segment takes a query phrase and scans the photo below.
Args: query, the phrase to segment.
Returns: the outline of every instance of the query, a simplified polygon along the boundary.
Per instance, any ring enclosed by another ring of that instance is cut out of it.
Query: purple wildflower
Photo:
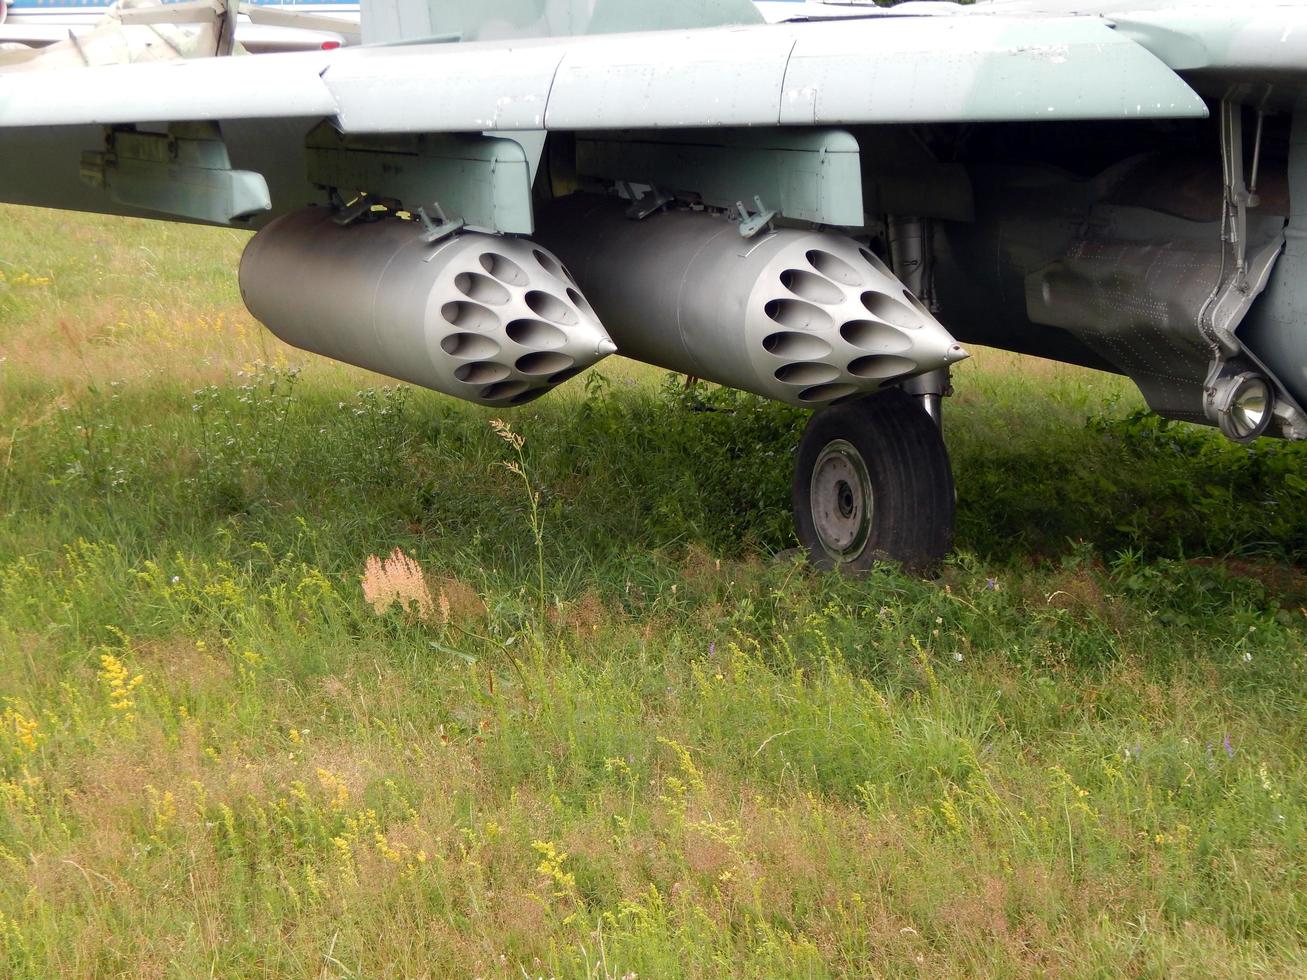
[[[1235,751],[1232,745],[1229,735],[1226,735],[1223,740],[1223,745],[1228,757],[1233,758]]]

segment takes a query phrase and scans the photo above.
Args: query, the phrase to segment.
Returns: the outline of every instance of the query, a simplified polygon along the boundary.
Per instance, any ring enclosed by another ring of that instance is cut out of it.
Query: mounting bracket
[[[736,202],[731,212],[732,219],[738,221],[739,234],[746,239],[754,237],[757,233],[769,227],[771,223],[778,215],[778,211],[766,208],[760,196],[754,196],[753,200],[757,210],[751,213],[742,202]]]
[[[480,135],[464,136],[441,134],[395,134],[383,136],[345,136],[325,122],[310,132],[305,143],[309,182],[349,199],[361,194],[394,200],[415,215],[437,198],[449,213],[459,215],[465,226],[494,233],[529,234],[534,231],[530,168],[526,153],[517,140]]]
[[[861,157],[857,140],[848,132],[828,129],[779,130],[734,128],[707,130],[598,131],[578,133],[575,138],[576,175],[612,185],[656,186],[655,190],[687,204],[726,209],[758,196],[770,203],[778,216],[809,223],[842,227],[862,227],[864,222]]]
[[[659,211],[675,201],[675,196],[651,184],[645,192],[637,194],[633,184],[628,181],[618,181],[616,185],[619,191],[632,202],[625,215],[633,220],[642,220]]]
[[[114,202],[150,211],[221,225],[236,224],[272,207],[267,183],[260,173],[233,169],[225,142],[216,122],[170,124],[166,133],[141,132],[129,127],[105,127],[103,150],[83,152],[79,171],[83,183],[105,190]]]
[[[431,206],[435,219],[430,216],[424,208],[419,207],[413,213],[423,227],[420,237],[426,244],[433,244],[459,231],[465,227],[465,221],[461,218],[451,219],[447,217],[438,202],[434,202]]]

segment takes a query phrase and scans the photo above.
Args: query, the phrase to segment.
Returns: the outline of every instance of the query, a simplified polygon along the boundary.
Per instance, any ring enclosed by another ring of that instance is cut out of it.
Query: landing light
[[[1218,382],[1213,397],[1213,403],[1216,410],[1218,426],[1227,437],[1236,442],[1248,442],[1263,434],[1271,421],[1275,403],[1275,392],[1268,380],[1263,376],[1251,373],[1243,373]]]

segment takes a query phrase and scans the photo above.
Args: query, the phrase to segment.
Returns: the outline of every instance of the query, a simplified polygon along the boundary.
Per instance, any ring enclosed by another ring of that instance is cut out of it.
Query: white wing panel
[[[787,72],[780,121],[784,124],[844,124],[870,121],[891,123],[1026,120],[1053,120],[1201,116],[1207,112],[1199,97],[1159,59],[1095,18],[1023,19],[972,16],[944,18],[890,18],[860,23],[814,23],[798,34]]]
[[[316,117],[335,114],[337,105],[319,75],[330,61],[330,52],[300,53],[58,70],[0,75],[0,127],[169,122],[199,120]]]
[[[339,104],[339,125],[345,132],[444,132],[498,130],[542,130],[553,79],[566,50],[566,44],[556,41],[489,42],[364,49],[345,53],[353,56],[337,58],[323,79]]]
[[[786,64],[794,44],[794,34],[783,29],[753,27],[617,36],[570,47],[563,58],[549,102],[547,122],[550,129],[587,129],[774,125],[777,121]]]

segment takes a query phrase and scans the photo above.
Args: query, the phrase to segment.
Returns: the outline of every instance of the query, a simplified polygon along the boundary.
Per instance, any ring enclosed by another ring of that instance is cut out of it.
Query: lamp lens
[[[1250,435],[1260,432],[1266,422],[1271,400],[1269,389],[1265,381],[1258,379],[1251,379],[1241,386],[1234,398],[1231,407],[1232,420],[1241,435]]]

